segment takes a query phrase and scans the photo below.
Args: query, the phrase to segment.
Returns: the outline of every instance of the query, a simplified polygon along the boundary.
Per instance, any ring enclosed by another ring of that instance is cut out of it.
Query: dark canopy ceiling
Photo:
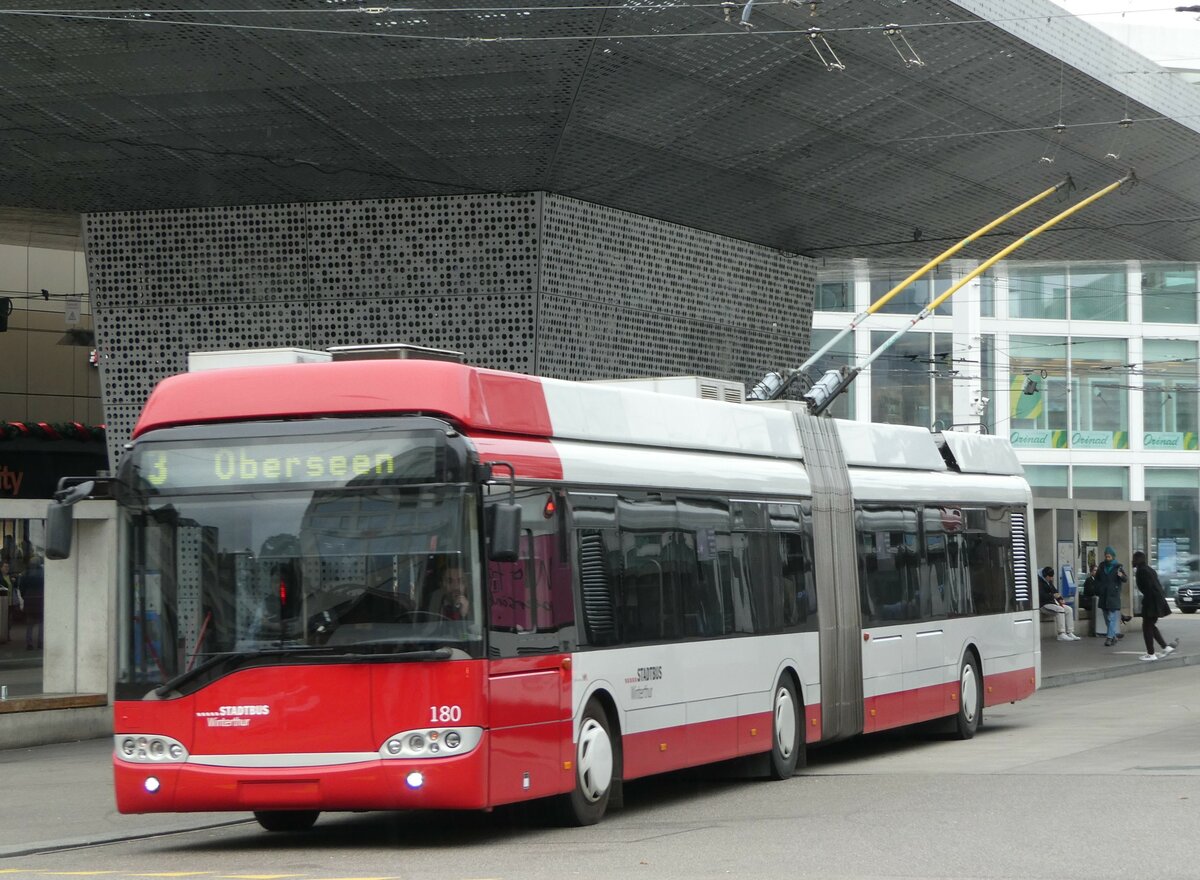
[[[403,10],[343,0],[221,0],[220,4],[143,2],[117,11],[97,0],[1,0],[0,16],[0,206],[79,212],[543,189],[813,256],[925,257],[1070,173],[1079,188],[1068,201],[1053,200],[1005,227],[1010,237],[979,246],[973,256],[985,255],[1077,199],[1135,170],[1139,179],[1029,245],[1018,256],[1073,259],[1154,258],[1200,260],[1199,92],[1044,0],[951,3],[940,0],[826,0],[812,5],[760,0],[751,11],[752,31],[726,22],[720,2],[421,0]],[[1003,7],[1004,21],[980,21],[982,7]],[[845,70],[827,70],[816,49],[842,62]],[[904,26],[899,36],[880,29],[891,22]]]

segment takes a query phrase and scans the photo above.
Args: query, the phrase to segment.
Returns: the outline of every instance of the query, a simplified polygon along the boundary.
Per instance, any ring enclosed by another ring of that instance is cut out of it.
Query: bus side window
[[[917,515],[915,509],[895,508],[861,508],[858,513],[860,528],[860,557],[871,614],[864,614],[864,621],[875,623],[908,621],[918,619],[921,600],[921,550],[918,543]]]
[[[981,614],[1002,613],[1009,610],[1011,592],[1008,587],[1013,578],[1009,511],[1004,507],[964,509],[967,521],[966,541],[967,561],[970,571],[970,583],[974,612]]]

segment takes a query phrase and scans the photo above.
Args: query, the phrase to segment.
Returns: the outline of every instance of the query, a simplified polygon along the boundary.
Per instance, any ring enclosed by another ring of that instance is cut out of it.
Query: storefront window
[[[1067,365],[1067,339],[1061,336],[1016,336],[1009,337],[1010,368],[1011,372],[1009,427],[1010,442],[1017,448],[1066,448],[1068,424]]]
[[[953,335],[948,333],[933,334],[934,348],[931,359],[933,371],[934,424],[938,424],[942,429],[948,429],[955,424],[953,407],[954,387],[955,378],[962,372],[954,356],[954,348]]]
[[[1152,509],[1153,538],[1147,550],[1151,558],[1151,565],[1156,568],[1163,583],[1171,593],[1179,584],[1200,579],[1197,567],[1198,534],[1200,534],[1200,513],[1197,508],[1200,497],[1200,472],[1193,468],[1147,468],[1145,472],[1145,492]]]
[[[8,689],[9,698],[42,694],[45,580],[44,573],[44,520],[13,519],[0,521],[2,540],[0,547],[0,594],[0,628],[0,640],[3,644],[3,683]]]
[[[1075,266],[1069,268],[1070,312],[1072,320],[1123,321],[1127,319],[1127,277],[1125,266]]]
[[[932,276],[925,276],[914,281],[878,310],[878,314],[897,314],[916,315],[935,298],[948,290],[952,283],[948,270],[943,270]],[[871,303],[876,302],[913,271],[913,269],[896,269],[891,271],[883,270],[872,273],[871,284]],[[953,302],[957,294],[938,307],[936,314],[953,315]]]
[[[1146,339],[1144,343],[1143,374],[1144,447],[1148,450],[1196,450],[1198,425],[1197,406],[1197,342],[1180,340]]]
[[[981,317],[995,317],[995,298],[996,278],[989,272],[981,275],[978,279]]]
[[[932,367],[931,333],[910,333],[901,337],[872,364],[872,422],[930,427],[934,420],[931,404]],[[893,335],[885,331],[872,332],[872,350],[876,350]]]
[[[841,269],[819,272],[814,299],[814,311],[835,311],[839,312],[852,311],[854,307],[854,285],[853,274],[848,270]]]
[[[1127,341],[1123,339],[1077,337],[1071,340],[1073,404],[1072,433],[1070,443],[1073,448],[1128,449],[1128,400]]]
[[[836,369],[850,364],[853,356],[854,334],[850,333],[844,338],[827,354],[820,358],[809,372],[810,377],[815,381],[832,369]],[[825,411],[834,418],[854,419],[855,384],[852,383]],[[811,351],[816,352],[830,340],[838,331],[813,329],[811,333]]]
[[[990,334],[985,334],[981,337],[980,360],[981,392],[988,401],[983,407],[983,412],[980,418],[980,422],[989,434],[994,434],[996,430],[995,402],[998,398],[996,391],[995,346],[995,336]]]
[[[1013,318],[1046,319],[1065,319],[1067,315],[1067,300],[1066,277],[1062,271],[1049,271],[1039,268],[1024,268],[1010,266],[1008,270],[1008,290],[1009,316]]]
[[[1025,465],[1024,469],[1026,478],[1035,497],[1054,498],[1069,498],[1068,481],[1068,467],[1064,465]]]
[[[1077,466],[1073,467],[1072,494],[1074,498],[1083,499],[1124,500],[1129,498],[1129,475],[1128,468],[1122,467],[1094,466]]]
[[[1197,274],[1194,266],[1142,264],[1142,290],[1143,318],[1144,322],[1195,324],[1197,320]]]

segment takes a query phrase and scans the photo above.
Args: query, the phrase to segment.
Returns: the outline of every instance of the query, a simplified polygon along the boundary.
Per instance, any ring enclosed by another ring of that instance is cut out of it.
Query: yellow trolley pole
[[[1052,227],[1125,184],[1136,180],[1136,176],[1132,173],[1091,195],[1032,230],[982,263],[922,309],[907,325],[896,332],[869,356],[862,364],[847,371],[833,370],[827,372],[805,397],[809,404],[809,412],[815,415],[822,413],[837,396],[865,369],[904,335],[956,292],[996,263],[1046,230]]]
[[[750,393],[750,399],[765,400],[778,399],[794,381],[872,314],[876,312],[910,284],[975,240],[1054,193],[1072,183],[1068,176],[1052,187],[1047,189],[972,233],[931,260],[915,271],[872,304],[853,318],[850,323],[803,363],[783,376],[777,373],[769,373]]]

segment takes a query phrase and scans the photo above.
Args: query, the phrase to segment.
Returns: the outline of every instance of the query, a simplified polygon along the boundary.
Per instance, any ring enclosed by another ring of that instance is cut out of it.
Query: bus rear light
[[[159,735],[139,734],[126,734],[114,737],[116,756],[123,760],[134,763],[184,763],[188,757],[188,752],[182,744],[173,738]]]
[[[432,729],[400,732],[388,738],[379,749],[380,757],[387,759],[442,758],[468,753],[476,748],[482,739],[483,729],[478,727],[464,727],[466,728]]]

